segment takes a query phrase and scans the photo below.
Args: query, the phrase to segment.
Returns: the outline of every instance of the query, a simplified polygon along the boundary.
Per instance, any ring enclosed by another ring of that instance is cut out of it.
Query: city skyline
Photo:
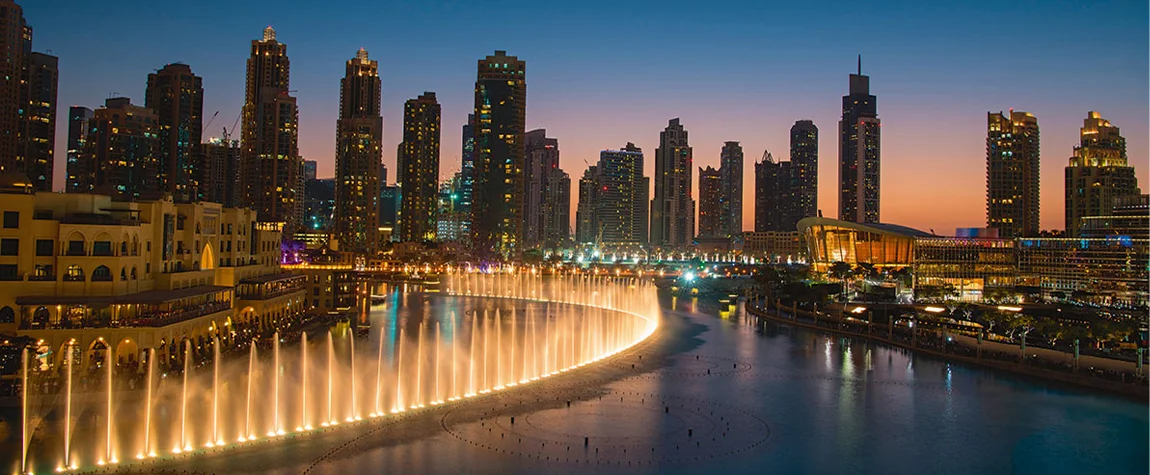
[[[187,62],[205,82],[205,118],[220,109],[219,117],[203,136],[219,136],[217,127],[230,125],[242,103],[243,47],[269,23],[292,48],[294,95],[299,98],[301,156],[319,161],[321,177],[332,175],[337,101],[328,90],[348,52],[362,46],[378,52],[384,85],[384,163],[394,168],[402,101],[424,90],[438,90],[444,107],[444,130],[459,130],[471,105],[472,61],[498,47],[532,64],[532,96],[527,114],[527,129],[545,127],[563,142],[566,163],[595,158],[600,150],[630,141],[651,151],[657,147],[657,131],[673,116],[690,126],[696,166],[718,165],[721,143],[737,139],[752,158],[766,150],[785,157],[789,127],[795,120],[809,119],[826,131],[837,123],[838,105],[858,53],[863,55],[865,73],[874,79],[871,93],[882,98],[884,122],[882,220],[947,234],[957,227],[984,224],[985,112],[1012,108],[1034,113],[1043,125],[1041,229],[1063,228],[1062,171],[1078,139],[1081,116],[1093,109],[1127,132],[1129,153],[1140,183],[1147,183],[1147,141],[1145,43],[1144,4],[1089,9],[1066,5],[1038,12],[1003,10],[993,19],[960,8],[954,13],[941,7],[914,6],[917,17],[935,21],[934,27],[913,26],[895,35],[879,34],[864,46],[832,47],[835,18],[819,22],[803,37],[827,37],[807,44],[781,39],[779,50],[756,51],[744,45],[760,33],[695,33],[687,52],[713,51],[697,61],[700,72],[687,72],[672,78],[656,75],[661,54],[632,63],[624,58],[641,58],[652,49],[653,34],[641,29],[636,39],[613,50],[597,40],[574,52],[568,38],[550,33],[529,42],[530,31],[494,34],[475,47],[459,48],[450,36],[430,42],[424,51],[399,51],[403,29],[368,36],[345,33],[319,39],[331,26],[305,27],[306,11],[259,12],[243,5],[222,19],[203,16],[180,22],[162,21],[148,27],[173,29],[175,33],[213,31],[204,46],[190,47],[179,41],[130,42],[132,38],[107,34],[113,44],[77,40],[66,28],[94,13],[91,6],[58,2],[23,6],[28,23],[36,28],[36,49],[60,56],[59,110],[69,105],[98,106],[110,91],[141,99],[146,75],[168,63]],[[1028,77],[1027,88],[996,87],[994,70],[974,68],[989,41],[978,36],[984,28],[1019,26],[1044,44],[1018,72]],[[838,148],[836,133],[820,136],[819,207],[827,217],[836,215],[834,151]],[[578,7],[567,18],[536,22],[525,29],[546,28],[637,8],[632,6],[590,7]],[[396,12],[397,21],[441,17],[449,25],[469,13],[463,5]],[[611,82],[582,72],[595,60],[612,67],[626,64],[632,74]],[[67,123],[57,119],[55,188],[61,189]],[[443,148],[441,179],[459,169],[459,144],[450,139]],[[1068,37],[1063,32],[1086,20],[1109,32],[1101,37]],[[711,65],[736,59],[748,64],[718,77],[702,73]],[[747,22],[701,11],[692,20],[708,24]],[[906,34],[928,35],[935,49],[906,44]],[[753,201],[752,175],[744,172],[744,203]],[[609,120],[590,120],[588,112],[616,108]],[[778,17],[812,20],[806,13],[782,10]],[[698,93],[699,85],[723,88],[719,96]],[[783,37],[793,27],[770,25],[767,29]],[[752,207],[744,206],[744,229],[751,220]],[[940,24],[955,31],[947,35],[934,34]],[[872,14],[876,26],[895,21]],[[1022,22],[1033,13],[1047,21]],[[858,13],[846,7],[832,16]],[[1072,66],[1061,58],[1083,57]],[[574,166],[567,172],[579,177],[582,170]],[[1115,43],[1132,45],[1127,48],[1107,48]],[[110,54],[114,47],[131,55]]]

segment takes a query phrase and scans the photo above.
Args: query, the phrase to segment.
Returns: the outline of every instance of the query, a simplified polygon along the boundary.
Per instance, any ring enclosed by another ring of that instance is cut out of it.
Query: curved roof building
[[[821,217],[808,217],[799,221],[797,227],[807,243],[810,261],[816,271],[824,271],[834,262],[844,262],[854,265],[860,263],[868,263],[878,267],[903,267],[912,265],[915,238],[934,236],[929,233],[899,225],[878,223],[856,223]]]

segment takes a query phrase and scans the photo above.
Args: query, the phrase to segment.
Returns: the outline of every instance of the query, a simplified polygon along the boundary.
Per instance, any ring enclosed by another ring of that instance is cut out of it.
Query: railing
[[[130,318],[123,318],[113,321],[107,316],[92,316],[80,319],[73,319],[65,318],[55,322],[45,321],[23,320],[20,325],[20,330],[59,329],[103,328],[154,327],[161,327],[232,309],[230,302],[212,302],[188,308],[169,311],[158,311],[146,313]]]

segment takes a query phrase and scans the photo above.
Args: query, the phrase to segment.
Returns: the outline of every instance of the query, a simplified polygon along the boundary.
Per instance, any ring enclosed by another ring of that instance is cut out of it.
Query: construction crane
[[[229,129],[225,127],[223,130],[223,140],[226,146],[229,142]],[[237,116],[235,120],[231,129],[232,133],[234,133],[235,129],[238,125],[238,123],[242,115],[242,111]]]
[[[201,133],[205,132],[215,120],[219,113],[219,110],[218,110],[214,112],[212,116],[209,120],[203,127],[201,131]]]

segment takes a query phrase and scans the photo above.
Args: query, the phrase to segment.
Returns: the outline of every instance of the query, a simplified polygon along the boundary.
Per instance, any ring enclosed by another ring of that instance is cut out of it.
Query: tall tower
[[[37,191],[52,191],[53,185],[56,105],[58,74],[58,60],[55,56],[32,52],[32,28],[27,25],[22,15],[22,8],[12,0],[0,0],[0,86],[0,172],[17,172],[27,176]]]
[[[680,119],[676,118],[669,121],[669,125],[660,134],[660,146],[656,149],[654,185],[654,198],[651,203],[650,243],[654,246],[675,247],[688,245],[693,241],[695,224],[695,202],[692,196],[692,150],[689,145],[687,132],[680,123]]]
[[[698,221],[699,237],[713,238],[726,236],[724,226],[724,200],[723,177],[721,171],[711,167],[699,168],[699,216]]]
[[[796,231],[797,222],[800,218],[797,212],[795,177],[796,176],[793,161],[777,161],[769,152],[765,152],[761,161],[755,164],[755,232],[777,231],[790,232]]]
[[[80,106],[73,106],[69,108],[66,168],[67,177],[66,181],[65,192],[89,193],[93,190],[95,177],[95,169],[91,156],[86,149],[89,136],[90,124],[94,114],[91,109]]]
[[[999,229],[999,235],[1005,238],[1035,236],[1039,231],[1039,172],[1040,158],[1038,121],[1033,114],[1011,110],[1009,114],[988,112],[988,120],[986,149],[987,153],[987,227]]]
[[[842,118],[840,122],[839,179],[839,220],[864,223],[876,223],[880,221],[880,121],[877,116],[877,99],[869,92],[869,77],[861,74],[861,55],[858,73],[849,76],[849,94],[843,97]]]
[[[598,167],[593,165],[587,168],[579,182],[578,201],[577,206],[575,239],[577,243],[582,244],[596,243],[599,234],[600,226],[598,222],[599,186]]]
[[[742,217],[743,179],[743,166],[744,154],[739,142],[727,141],[721,150],[720,161],[721,187],[722,193],[721,212],[719,218],[719,235],[730,238],[739,238],[743,231]]]
[[[340,87],[340,115],[337,121],[334,227],[334,234],[341,250],[363,253],[373,253],[379,244],[378,222],[383,124],[381,113],[381,81],[378,74],[378,62],[369,59],[367,50],[361,48],[353,59],[347,60],[345,74]]]
[[[524,250],[539,247],[543,242],[546,200],[544,193],[551,169],[558,167],[559,151],[557,139],[546,137],[546,129],[537,129],[527,132],[524,137],[525,149],[524,181],[525,189],[523,200],[523,214],[524,218],[522,246]]]
[[[161,145],[156,130],[159,120],[152,110],[132,104],[129,98],[112,98],[106,100],[105,107],[96,110],[91,120],[86,151],[90,156],[89,160],[94,170],[93,191],[97,193],[110,194],[124,200],[155,199],[163,192],[160,181],[159,156]]]
[[[621,150],[601,150],[599,161],[595,167],[595,193],[592,198],[595,217],[595,227],[593,232],[600,242],[628,246],[642,246],[646,244],[648,236],[649,178],[643,175],[644,157],[641,149],[629,141]]]
[[[474,108],[476,123],[473,131],[475,143],[475,173],[473,185],[471,232],[475,252],[480,256],[513,256],[522,253],[524,180],[524,147],[526,96],[525,63],[514,56],[508,56],[505,51],[497,50],[494,54],[478,61]]]
[[[441,108],[433,92],[426,92],[417,98],[407,100],[404,107],[403,141],[399,146],[397,183],[400,193],[400,207],[398,215],[399,240],[405,242],[436,241],[437,224],[436,211],[438,206]]]
[[[457,210],[460,217],[460,236],[471,236],[471,218],[473,199],[473,191],[475,171],[475,138],[473,133],[475,122],[475,114],[468,114],[467,122],[462,126],[462,153],[461,160],[458,209]]]
[[[1117,126],[1113,126],[1098,113],[1090,110],[1080,131],[1080,145],[1076,146],[1065,170],[1065,227],[1068,237],[1078,236],[1081,225],[1081,218],[1088,216],[1110,216],[1117,197],[1140,195],[1134,168],[1128,165],[1125,139]]]
[[[795,188],[792,192],[794,196],[796,210],[799,219],[818,215],[818,129],[811,120],[798,120],[790,130],[790,160],[794,176],[793,180]]]
[[[256,210],[259,221],[285,222],[285,237],[298,230],[302,217],[303,193],[301,180],[302,164],[298,149],[298,110],[295,97],[289,94],[290,62],[287,55],[287,46],[277,41],[275,31],[270,26],[264,30],[262,40],[252,40],[251,54],[247,62],[245,101],[242,113],[243,120],[241,157],[244,193],[240,205]]]
[[[159,152],[160,186],[178,202],[192,201],[199,196],[202,176],[194,168],[202,141],[203,97],[202,79],[194,74],[187,64],[168,64],[157,72],[148,75],[145,102],[145,107],[152,109],[159,119],[157,127],[161,148]]]

